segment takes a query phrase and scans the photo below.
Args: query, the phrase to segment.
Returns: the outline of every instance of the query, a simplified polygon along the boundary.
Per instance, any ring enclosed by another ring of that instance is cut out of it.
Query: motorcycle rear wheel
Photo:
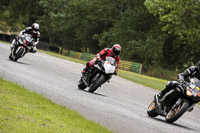
[[[183,102],[174,110],[170,110],[167,115],[166,118],[166,122],[171,123],[172,123],[178,119],[186,112],[189,107],[189,103],[187,102]]]
[[[158,116],[158,115],[155,110],[155,102],[153,100],[152,102],[149,106],[147,110],[147,114],[151,117],[155,117]]]

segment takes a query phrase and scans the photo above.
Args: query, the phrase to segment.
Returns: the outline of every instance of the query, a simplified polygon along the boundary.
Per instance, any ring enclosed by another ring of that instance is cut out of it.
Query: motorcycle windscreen
[[[23,40],[25,40],[25,38],[20,38],[19,41],[20,44],[24,44]]]
[[[33,41],[33,40],[30,36],[26,36],[26,41],[30,42],[29,43]]]
[[[108,74],[113,74],[115,72],[116,66],[111,65],[109,61],[105,61],[104,65],[105,73]]]
[[[111,65],[117,66],[117,64],[115,59],[111,57],[106,57],[106,61],[109,61]]]

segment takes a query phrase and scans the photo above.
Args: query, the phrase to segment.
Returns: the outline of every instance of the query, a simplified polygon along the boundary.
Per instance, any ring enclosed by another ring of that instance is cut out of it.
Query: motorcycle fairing
[[[115,69],[116,67],[112,65],[111,64],[109,61],[105,61],[104,63],[105,73],[107,74],[111,74],[115,72]]]

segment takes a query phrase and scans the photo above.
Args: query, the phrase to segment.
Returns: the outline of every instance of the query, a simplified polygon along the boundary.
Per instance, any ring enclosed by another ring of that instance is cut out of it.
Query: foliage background
[[[198,55],[200,50],[199,44],[200,40],[200,0],[118,0],[38,0],[0,0],[0,30],[4,32],[18,32],[35,22],[40,23],[41,40],[64,48],[67,49],[94,54],[106,47],[110,47],[116,43],[120,44],[122,47],[121,59],[142,63],[144,67],[143,72],[153,76],[152,72],[156,70],[163,71],[166,69],[171,70],[177,73],[182,71],[190,65],[195,65],[200,59]]]

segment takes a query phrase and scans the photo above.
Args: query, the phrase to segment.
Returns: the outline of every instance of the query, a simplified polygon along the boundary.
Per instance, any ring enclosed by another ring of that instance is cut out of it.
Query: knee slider
[[[89,63],[88,61],[88,66],[91,67],[94,65],[91,61]]]
[[[167,87],[172,88],[177,86],[178,84],[178,82],[176,81],[168,81],[166,85]]]
[[[86,67],[90,67],[89,64],[89,62],[87,62],[86,65]]]
[[[178,86],[179,83],[176,81],[172,81],[172,83],[174,86]]]

